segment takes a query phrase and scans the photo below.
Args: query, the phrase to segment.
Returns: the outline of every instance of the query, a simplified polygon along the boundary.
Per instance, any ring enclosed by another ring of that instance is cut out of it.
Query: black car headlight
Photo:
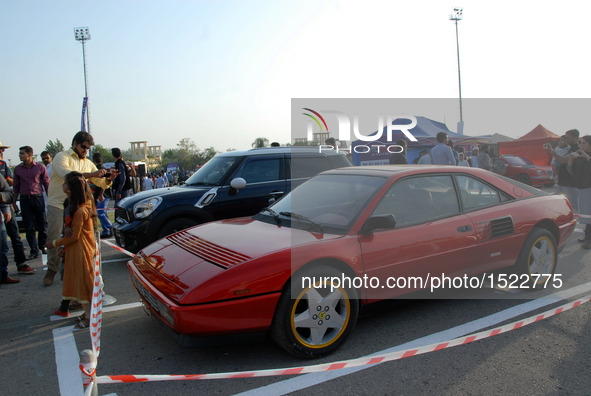
[[[133,212],[133,216],[136,218],[143,218],[147,217],[154,212],[159,205],[163,202],[161,197],[154,197],[147,199],[143,200],[134,205]]]

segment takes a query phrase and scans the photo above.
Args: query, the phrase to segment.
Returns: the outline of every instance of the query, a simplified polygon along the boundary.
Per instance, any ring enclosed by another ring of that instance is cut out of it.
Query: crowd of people
[[[453,143],[445,132],[440,132],[436,134],[437,144],[429,151],[425,149],[420,152],[418,157],[412,163],[421,165],[425,164],[469,166],[489,170],[493,167],[493,160],[490,154],[489,145],[483,144],[478,147],[473,147],[470,155],[464,152],[464,148],[460,147],[456,150]],[[392,154],[389,160],[389,164],[408,164],[406,155],[407,145],[406,140],[400,140],[395,143],[402,148],[401,152]]]
[[[109,169],[105,168],[100,152],[93,153],[92,160],[87,156],[95,141],[89,133],[81,131],[74,136],[70,148],[56,154],[54,159],[48,151],[43,151],[40,155],[42,162],[35,162],[33,150],[30,146],[19,147],[20,163],[12,170],[4,160],[4,151],[11,147],[0,144],[0,213],[2,217],[0,224],[0,284],[20,283],[22,279],[8,275],[9,238],[12,246],[17,274],[22,275],[35,274],[36,270],[27,263],[39,258],[41,254],[47,254],[47,270],[43,278],[44,285],[51,286],[58,272],[63,282],[63,300],[55,314],[69,317],[70,302],[74,301],[86,310],[92,288],[92,259],[96,238],[108,238],[112,236],[112,225],[108,217],[109,202],[113,200],[115,206],[124,198],[139,191],[169,187],[180,183],[190,176],[185,171],[167,172],[163,171],[146,174],[140,177],[131,162],[125,161],[119,148],[112,148],[111,153],[115,159],[115,165]],[[25,253],[25,246],[21,238],[16,214],[21,212],[29,253]],[[79,326],[87,325],[87,316],[82,316]]]

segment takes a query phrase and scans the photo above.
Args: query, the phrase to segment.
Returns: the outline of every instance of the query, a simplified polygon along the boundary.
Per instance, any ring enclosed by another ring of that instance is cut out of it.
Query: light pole
[[[460,122],[462,131],[463,129],[463,117],[462,104],[461,85],[460,62],[459,48],[458,27],[458,21],[462,20],[463,14],[463,9],[456,7],[450,15],[449,19],[455,22],[456,33],[457,53],[458,73],[459,95],[460,117]],[[463,130],[461,133],[463,134]]]
[[[86,68],[85,51],[85,43],[91,38],[88,27],[75,27],[74,30],[76,40],[82,43],[83,58],[84,80],[85,92],[85,96],[83,100],[82,116],[81,125],[81,130],[87,130],[90,134],[90,124],[88,106],[88,99],[87,76]],[[84,122],[85,118],[86,113],[86,126]]]

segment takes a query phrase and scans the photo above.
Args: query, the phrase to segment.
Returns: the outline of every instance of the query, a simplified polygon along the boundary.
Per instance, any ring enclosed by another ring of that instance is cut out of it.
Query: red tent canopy
[[[552,158],[547,152],[543,145],[549,142],[554,142],[558,140],[559,136],[548,130],[540,124],[525,135],[518,139],[508,142],[499,142],[499,155],[507,154],[511,154],[523,157],[538,165],[549,165]]]

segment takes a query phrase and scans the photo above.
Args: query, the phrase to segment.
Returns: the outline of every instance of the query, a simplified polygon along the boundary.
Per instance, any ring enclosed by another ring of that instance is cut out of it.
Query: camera
[[[111,176],[111,174],[112,173],[108,172],[104,174],[103,177],[107,178]]]

